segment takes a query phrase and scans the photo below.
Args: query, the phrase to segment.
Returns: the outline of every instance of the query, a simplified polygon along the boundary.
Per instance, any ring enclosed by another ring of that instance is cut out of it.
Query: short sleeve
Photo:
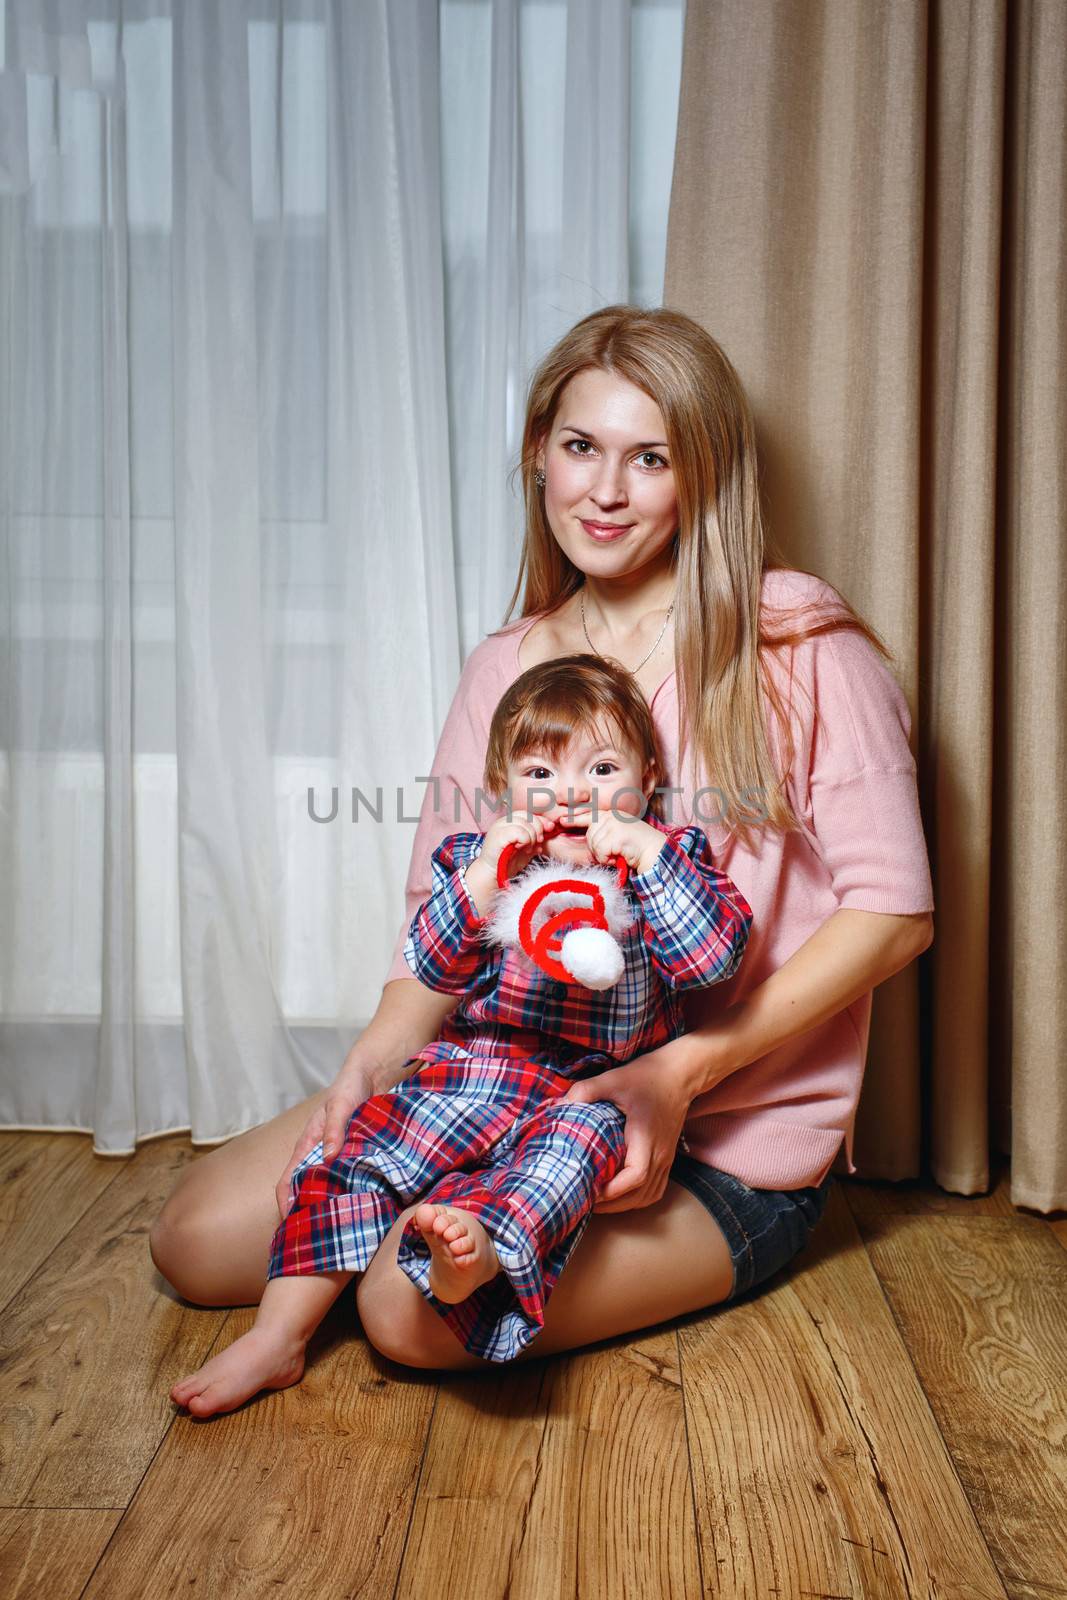
[[[838,629],[806,640],[797,653],[811,701],[810,740],[806,740],[801,772],[794,771],[794,791],[812,845],[827,867],[839,906],[891,914],[917,914],[934,910],[929,864],[916,783],[916,767],[909,743],[911,720],[906,698],[892,673],[872,643],[855,629]]]
[[[439,738],[424,793],[405,884],[405,908],[389,969],[383,982],[413,977],[403,953],[414,914],[432,893],[432,856],[448,835],[462,832],[483,833],[499,812],[482,792],[490,722],[503,687],[497,662],[501,638],[490,635],[474,648],[464,666]]]

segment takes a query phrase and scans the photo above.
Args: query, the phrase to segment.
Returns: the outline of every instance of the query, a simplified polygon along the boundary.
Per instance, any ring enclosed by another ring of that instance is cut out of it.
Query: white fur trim
[[[481,930],[481,940],[490,945],[521,947],[519,943],[519,920],[522,907],[533,892],[554,879],[573,878],[595,884],[603,895],[606,918],[611,935],[617,940],[636,922],[636,914],[624,890],[619,888],[615,869],[601,864],[583,864],[572,867],[557,861],[534,860],[519,877],[497,892],[490,914]],[[563,890],[545,896],[534,915],[532,929],[535,936],[548,917],[574,905],[590,911],[592,903],[588,896]]]
[[[591,990],[605,990],[617,984],[624,970],[625,962],[619,945],[608,931],[594,927],[573,928],[563,936],[559,961],[576,982]]]

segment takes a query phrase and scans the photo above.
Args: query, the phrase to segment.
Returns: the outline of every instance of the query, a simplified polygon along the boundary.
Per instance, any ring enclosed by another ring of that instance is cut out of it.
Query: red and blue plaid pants
[[[398,1242],[398,1266],[425,1296],[468,1352],[493,1362],[513,1359],[540,1331],[551,1290],[588,1223],[597,1194],[624,1162],[624,1115],[613,1102],[560,1103],[575,1078],[523,1058],[458,1058],[422,1065],[392,1091],[371,1097],[352,1114],[341,1151],[325,1165],[321,1143],[293,1170],[290,1208],[273,1237],[267,1278],[341,1270],[363,1272],[403,1208],[422,1201],[459,1206],[476,1214],[493,1240],[503,1271],[456,1305],[439,1301],[429,1287],[430,1250],[412,1216]]]

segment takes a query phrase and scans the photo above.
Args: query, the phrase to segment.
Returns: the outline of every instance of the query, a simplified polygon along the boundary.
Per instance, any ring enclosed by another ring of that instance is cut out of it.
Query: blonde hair
[[[760,609],[763,573],[790,567],[768,538],[760,497],[754,419],[741,381],[724,351],[699,323],[679,311],[619,304],[601,308],[577,322],[541,361],[529,385],[520,460],[526,517],[517,581],[503,621],[506,626],[522,591],[521,617],[557,609],[584,584],[584,574],[568,559],[552,533],[535,477],[536,457],[549,436],[565,386],[583,370],[598,369],[628,380],[654,400],[663,417],[677,497],[678,523],[671,560],[677,575],[675,621],[679,766],[689,748],[726,797],[731,827],[751,846],[750,829],[762,825],[789,832],[801,826],[785,795],[786,774],[796,754],[790,714],[761,658],[761,652],[797,644],[814,634],[845,627],[861,632],[888,661],[892,656],[872,627],[839,594],[831,607],[780,609],[773,629]],[[761,694],[766,693],[781,731],[785,771],[778,772],[769,746]],[[754,792],[763,798],[755,808],[742,798]]]
[[[613,724],[619,740],[638,757],[643,777],[648,766],[652,766],[657,790],[666,782],[650,708],[634,676],[619,663],[586,653],[575,653],[534,665],[519,675],[500,698],[491,720],[484,774],[485,790],[500,803],[506,786],[508,766],[533,749],[544,750],[555,760],[578,731],[592,735],[607,722]],[[655,792],[648,798],[646,810],[663,821],[662,794]]]

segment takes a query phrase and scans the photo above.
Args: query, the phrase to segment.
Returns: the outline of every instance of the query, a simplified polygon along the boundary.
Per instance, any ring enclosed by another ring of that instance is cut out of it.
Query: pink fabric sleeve
[[[930,870],[916,784],[916,766],[909,744],[911,720],[906,698],[891,671],[870,641],[854,630],[839,630],[811,638],[796,650],[802,678],[814,701],[804,770],[793,772],[795,795],[812,844],[828,868],[839,906],[884,913],[911,914],[934,910]]]
[[[412,918],[431,892],[431,856],[446,836],[459,832],[483,832],[499,813],[487,797],[480,797],[491,718],[502,690],[497,663],[501,640],[490,635],[476,646],[465,663],[443,727],[426,784],[406,878],[404,917],[395,942],[392,961],[383,983],[414,976],[402,955]]]

